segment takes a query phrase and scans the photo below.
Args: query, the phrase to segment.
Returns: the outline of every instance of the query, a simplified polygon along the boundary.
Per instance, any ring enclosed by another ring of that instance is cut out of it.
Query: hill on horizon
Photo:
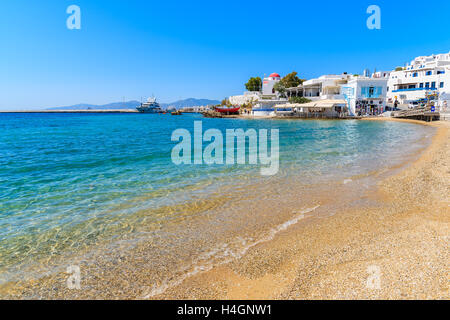
[[[74,105],[68,106],[47,108],[47,110],[79,110],[90,109],[94,110],[117,109],[134,109],[141,104],[136,100],[132,100],[125,102],[115,102],[107,104],[102,105],[98,105],[82,103]],[[181,108],[186,107],[203,106],[220,104],[220,101],[216,100],[204,99],[189,98],[187,99],[180,100],[170,103],[160,103],[161,107],[167,109],[168,107]]]

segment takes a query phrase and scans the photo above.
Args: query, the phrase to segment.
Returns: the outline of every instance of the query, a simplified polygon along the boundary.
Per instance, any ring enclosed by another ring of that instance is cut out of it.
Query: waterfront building
[[[348,111],[349,115],[375,115],[383,113],[385,110],[388,78],[387,77],[389,73],[380,73],[376,74],[373,74],[372,77],[355,77],[349,80],[347,84],[342,85],[340,92],[341,94],[347,102]]]
[[[274,116],[276,115],[275,110],[275,106],[278,105],[286,104],[289,102],[287,99],[283,98],[278,99],[274,98],[272,99],[260,99],[257,103],[252,109],[252,115],[255,116]]]
[[[421,56],[414,59],[401,70],[391,72],[389,78],[387,86],[388,90],[387,96],[388,102],[393,103],[396,101],[400,104],[415,106],[423,102],[427,99],[432,99],[441,112],[450,104],[450,52],[444,54],[440,54],[428,56]]]
[[[257,91],[251,91],[245,92],[241,95],[231,96],[228,98],[231,104],[241,106],[245,104],[252,103],[253,105],[252,111],[252,115],[257,116],[274,116],[275,112],[274,105],[288,103],[287,99],[278,97],[274,89],[275,84],[281,81],[281,76],[277,73],[271,73],[268,77],[264,77],[261,92]]]
[[[317,78],[308,80],[303,82],[301,86],[303,96],[311,100],[328,99],[342,99],[340,91],[342,85],[346,84],[346,83],[355,76],[345,73],[344,73],[340,75],[324,75]],[[298,89],[291,89],[287,91],[289,92],[298,91]]]
[[[383,112],[386,103],[387,83],[390,72],[381,71],[377,72],[370,75],[367,69],[366,71],[367,77],[363,77],[345,73],[338,75],[324,75],[318,78],[308,80],[298,87],[287,89],[288,97],[297,96],[301,96],[313,101],[345,101],[347,105],[337,104],[330,107],[327,103],[319,110],[319,105],[310,104],[307,112],[319,112],[334,116],[337,114],[341,115],[344,111],[352,116],[356,115],[379,114]],[[309,105],[305,104],[305,107]]]
[[[263,81],[262,90],[262,95],[265,96],[269,97],[271,96],[275,97],[276,93],[274,89],[275,84],[281,81],[281,76],[277,73],[273,73],[268,76],[269,77],[264,77]]]

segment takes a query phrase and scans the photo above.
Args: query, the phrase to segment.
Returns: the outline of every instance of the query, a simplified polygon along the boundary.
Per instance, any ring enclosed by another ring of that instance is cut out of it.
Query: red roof
[[[271,73],[269,77],[281,78],[279,77],[281,76],[277,73],[272,73],[272,75]]]

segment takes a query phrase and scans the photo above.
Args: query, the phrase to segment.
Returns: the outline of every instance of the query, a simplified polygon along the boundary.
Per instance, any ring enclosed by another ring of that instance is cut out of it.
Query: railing
[[[373,98],[371,99],[380,98],[383,96],[381,94],[377,94],[369,95],[371,94],[367,94],[363,95],[360,95],[364,98],[368,98],[370,99]]]
[[[438,89],[434,87],[430,88],[425,87],[423,88],[413,88],[399,89],[391,91],[393,92],[398,92],[409,91],[413,91],[430,90],[436,90]]]
[[[348,113],[339,113],[335,112],[331,113],[311,112],[285,112],[281,113],[277,113],[276,116],[279,117],[301,118],[312,119],[331,119],[344,118],[348,117]]]

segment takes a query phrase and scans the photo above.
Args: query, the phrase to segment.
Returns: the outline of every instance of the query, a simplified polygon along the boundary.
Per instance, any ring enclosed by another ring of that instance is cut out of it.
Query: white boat
[[[158,113],[162,112],[162,110],[159,104],[159,103],[156,102],[156,98],[155,98],[151,97],[153,98],[148,98],[148,100],[140,105],[140,106],[136,108],[139,112],[144,113]]]

